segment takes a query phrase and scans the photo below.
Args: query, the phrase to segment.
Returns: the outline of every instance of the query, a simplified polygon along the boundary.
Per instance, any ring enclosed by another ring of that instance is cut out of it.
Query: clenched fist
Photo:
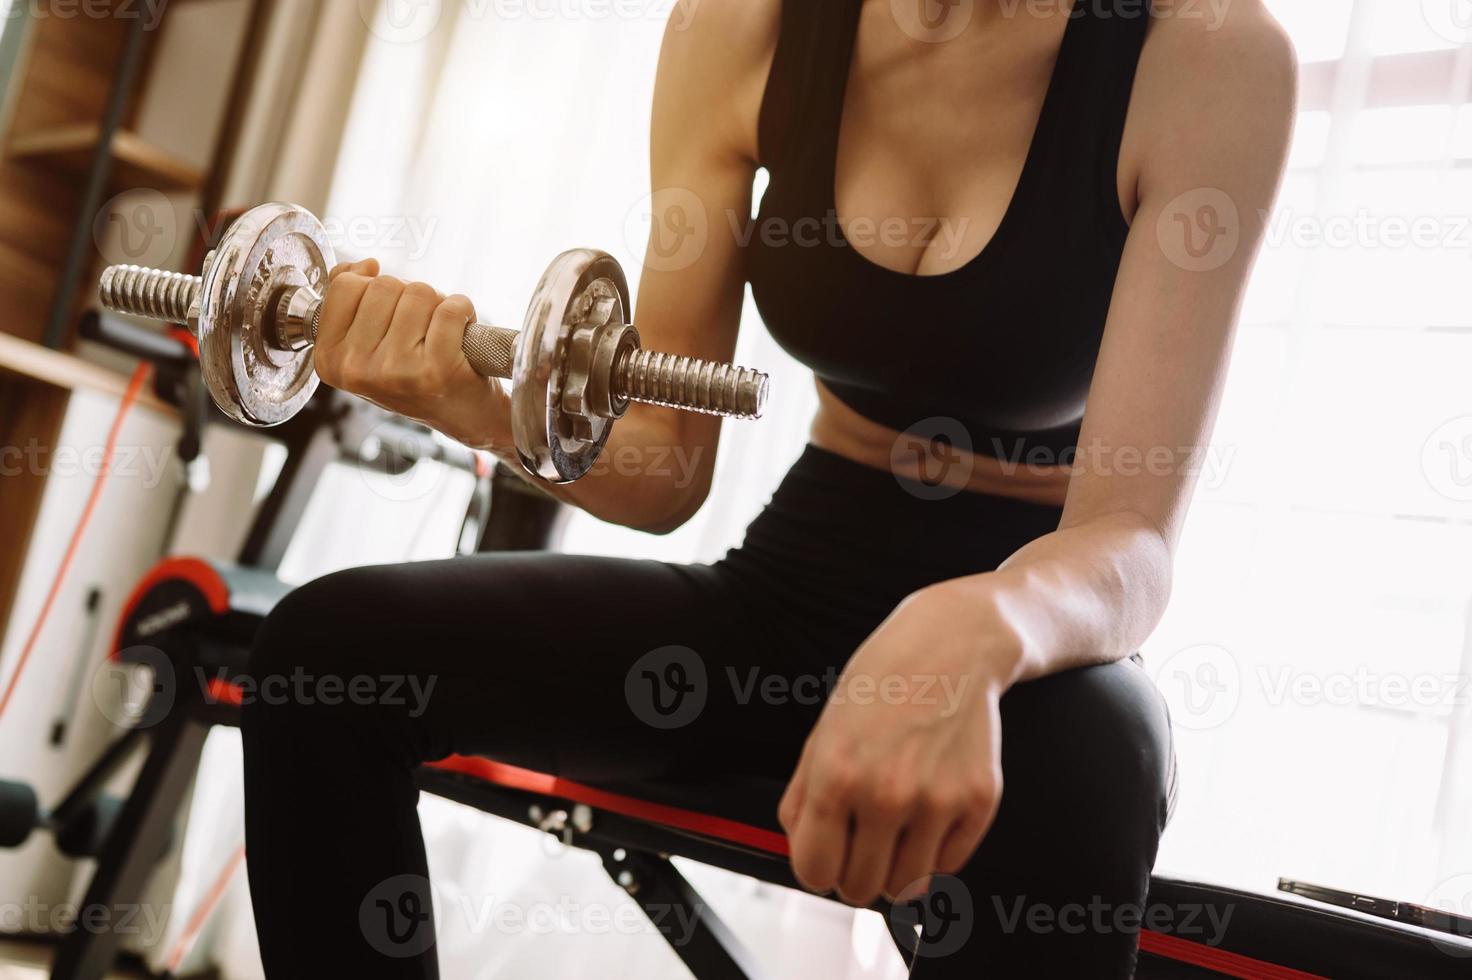
[[[314,351],[317,374],[325,384],[360,396],[386,409],[424,423],[475,449],[510,448],[509,396],[498,381],[477,376],[461,350],[466,329],[476,318],[471,300],[461,295],[444,296],[429,286],[380,275],[378,260],[368,259],[357,263],[340,265],[331,271]]]

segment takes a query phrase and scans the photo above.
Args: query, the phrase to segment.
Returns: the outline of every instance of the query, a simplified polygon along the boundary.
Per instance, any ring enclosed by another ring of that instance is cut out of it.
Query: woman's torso
[[[813,443],[859,462],[998,495],[1060,503],[1134,202],[1134,164],[1125,123],[1149,14],[1100,16],[1094,3],[1079,2],[1070,17],[1066,4],[958,5],[937,10],[970,12],[970,23],[922,22],[902,13],[913,5],[879,0],[788,0],[758,124],[759,157],[771,176],[748,245],[748,271],[758,308],[776,340],[818,374],[821,408],[813,430]]]

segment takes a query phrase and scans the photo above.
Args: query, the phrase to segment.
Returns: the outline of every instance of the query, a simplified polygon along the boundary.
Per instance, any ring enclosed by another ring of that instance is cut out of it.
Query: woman
[[[453,752],[480,754],[589,782],[763,776],[787,788],[741,816],[785,829],[799,881],[855,905],[919,893],[932,873],[971,903],[964,943],[921,958],[914,976],[1129,976],[1134,966],[1139,916],[1168,803],[1172,758],[1164,704],[1132,655],[1163,613],[1195,455],[1210,430],[1239,299],[1281,171],[1292,118],[1294,56],[1258,0],[1219,7],[1097,0],[931,4],[918,0],[692,0],[674,12],[661,57],[653,116],[655,238],[641,283],[638,324],[649,346],[721,360],[731,356],[746,281],[773,336],[816,371],[821,399],[809,446],[737,549],[712,567],[554,555],[495,555],[337,573],[298,590],[269,618],[254,651],[257,676],[412,676],[424,702],[328,705],[307,698],[245,706],[249,871],[265,963],[271,976],[435,976],[412,769]],[[475,377],[459,353],[469,301],[382,276],[370,260],[334,273],[315,357],[323,379],[513,461],[505,392]],[[688,520],[708,495],[720,427],[717,420],[635,407],[606,449],[622,462],[554,494],[605,519],[660,534]],[[700,704],[674,725],[638,705],[640,684],[670,676],[703,676]],[[387,951],[359,914],[379,901],[423,925],[415,941]],[[699,462],[692,479],[673,480],[662,465],[631,475],[628,459],[664,459],[673,446]],[[743,225],[757,166],[771,173],[756,225]],[[818,678],[829,698],[797,697]]]

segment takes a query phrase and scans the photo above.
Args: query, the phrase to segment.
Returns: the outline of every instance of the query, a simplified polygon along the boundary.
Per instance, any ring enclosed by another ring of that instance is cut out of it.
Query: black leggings
[[[825,686],[869,632],[908,594],[936,581],[990,570],[1023,544],[1057,527],[1058,509],[967,493],[936,500],[932,491],[810,447],[736,549],[712,567],[546,554],[493,554],[436,562],[355,569],[327,576],[291,593],[270,616],[257,638],[243,718],[249,879],[268,977],[437,977],[431,918],[419,917],[419,931],[385,936],[380,901],[414,919],[403,891],[428,875],[412,773],[419,764],[454,753],[475,754],[601,786],[723,777],[772,787],[771,794],[721,814],[776,830],[776,801],[821,708]],[[1172,758],[1165,705],[1140,666],[1127,661],[1054,675],[1012,688],[1001,701],[1004,792],[995,824],[967,868],[947,887],[962,891],[971,911],[959,932],[918,961],[913,977],[1129,976],[1138,938],[1129,909],[1141,906],[1165,818]]]

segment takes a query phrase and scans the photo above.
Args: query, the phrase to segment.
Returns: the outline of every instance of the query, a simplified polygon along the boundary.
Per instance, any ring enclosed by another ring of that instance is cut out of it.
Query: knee
[[[352,678],[370,671],[390,640],[393,617],[403,611],[388,593],[390,587],[377,568],[354,568],[330,574],[298,587],[278,602],[256,631],[249,656],[246,684],[250,685],[242,701],[244,728],[263,725],[267,716],[284,720],[288,716],[301,720],[311,713],[303,709],[335,707],[346,702],[338,696]],[[270,711],[273,706],[296,708],[290,712]]]
[[[1051,846],[1069,852],[1074,860],[1094,862],[1098,871],[1123,871],[1135,879],[1152,865],[1165,822],[1174,757],[1165,703],[1145,671],[1135,663],[1125,661],[1060,673],[1016,687],[1002,700],[1004,810],[1009,798],[1029,812],[1027,819],[1051,838]]]

